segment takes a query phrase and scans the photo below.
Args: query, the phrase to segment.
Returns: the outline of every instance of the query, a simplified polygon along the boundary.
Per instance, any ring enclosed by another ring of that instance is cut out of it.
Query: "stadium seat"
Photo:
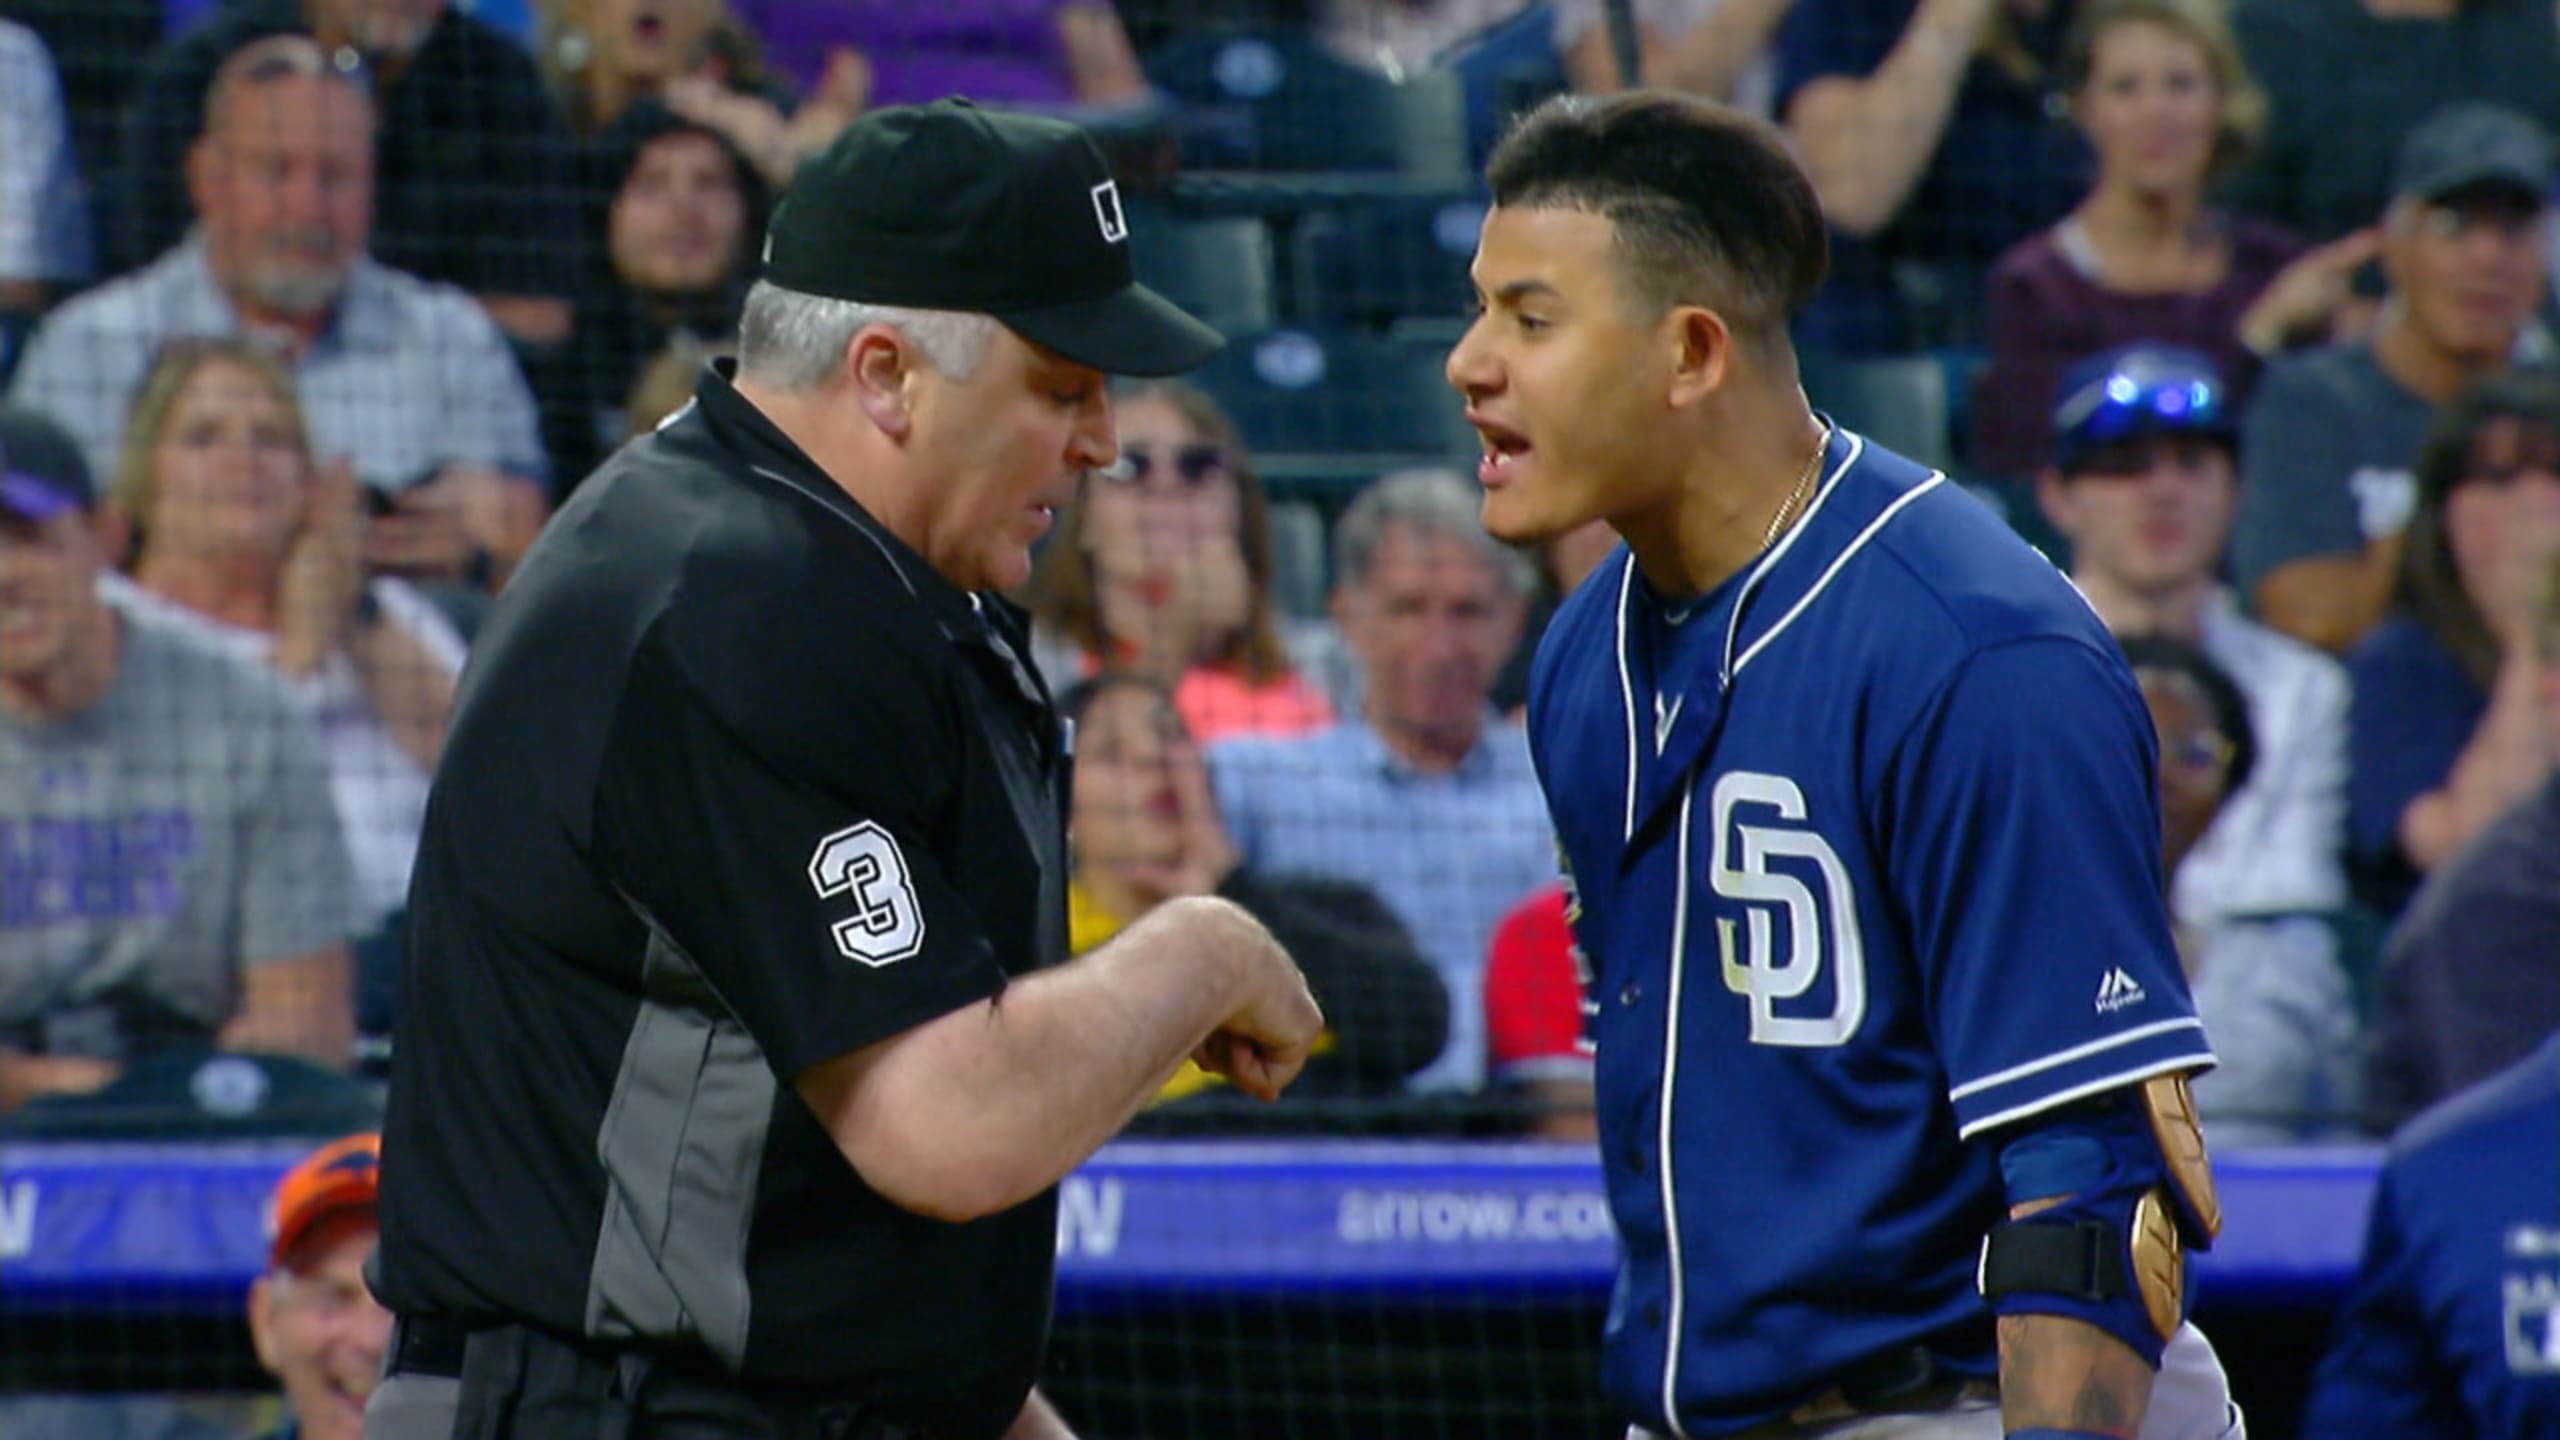
[[[1284,617],[1313,618],[1324,616],[1328,581],[1328,538],[1324,514],[1316,504],[1306,500],[1274,500],[1267,509],[1272,563],[1270,587],[1275,607]]]
[[[1275,323],[1273,247],[1269,227],[1259,219],[1244,217],[1193,219],[1133,212],[1130,229],[1133,263],[1138,278],[1215,328],[1230,334],[1265,330]]]
[[[1395,174],[1409,179],[1456,183],[1472,172],[1466,94],[1460,75],[1430,71],[1401,82],[1342,61],[1304,34],[1208,30],[1178,39],[1147,57],[1144,68],[1152,83],[1182,107],[1174,125],[1185,169]]]
[[[1416,181],[1441,181],[1460,186],[1473,183],[1479,168],[1471,147],[1468,99],[1462,77],[1451,71],[1433,70],[1410,76],[1393,85],[1389,91],[1396,171]]]
[[[336,1136],[380,1127],[380,1106],[374,1091],[361,1081],[289,1056],[179,1049],[156,1052],[131,1061],[113,1083],[92,1093],[40,1095],[0,1121],[0,1137],[12,1141],[47,1139],[193,1140]]]
[[[1301,219],[1290,238],[1291,308],[1294,317],[1305,323],[1386,327],[1418,316],[1457,317],[1468,312],[1468,271],[1486,207],[1480,195],[1460,193],[1376,201],[1352,208],[1314,213]]]
[[[1513,117],[1570,86],[1554,44],[1554,18],[1551,4],[1534,4],[1447,49],[1435,61],[1435,68],[1456,76],[1463,96],[1471,162],[1480,166]]]
[[[1385,171],[1396,166],[1397,128],[1389,79],[1340,61],[1304,34],[1205,31],[1180,38],[1149,56],[1144,67],[1151,81],[1184,107],[1176,127],[1186,168]]]
[[[1442,350],[1344,331],[1280,329],[1237,339],[1191,378],[1227,409],[1266,475],[1290,468],[1282,456],[1376,457],[1378,467],[1473,455],[1477,443],[1463,419],[1463,409],[1442,378]]]
[[[1808,349],[1800,354],[1801,383],[1814,405],[1841,424],[1925,465],[1947,470],[1954,464],[1947,369],[1936,356],[1927,354],[1848,358]]]

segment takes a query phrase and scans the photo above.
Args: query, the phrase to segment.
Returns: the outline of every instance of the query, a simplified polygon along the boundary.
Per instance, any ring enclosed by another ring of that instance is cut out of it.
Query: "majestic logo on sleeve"
[[[1102,237],[1109,243],[1120,243],[1126,240],[1129,232],[1115,182],[1107,180],[1092,187],[1091,196]]]
[[[920,951],[926,929],[908,867],[894,837],[876,822],[865,821],[824,836],[811,856],[807,873],[821,899],[851,895],[855,914],[829,927],[836,946],[845,957],[876,968],[910,957]]]
[[[1783,776],[1735,770],[1719,777],[1711,797],[1713,837],[1710,881],[1717,896],[1748,905],[1739,945],[1734,920],[1720,916],[1715,925],[1725,987],[1750,1001],[1749,1038],[1756,1044],[1820,1048],[1841,1045],[1854,1035],[1863,1019],[1866,1002],[1863,945],[1847,869],[1825,837],[1807,824],[1808,808],[1800,787]],[[1806,1013],[1794,1007],[1828,971],[1834,989],[1829,1013]],[[1777,823],[1743,823],[1745,815],[1764,815]],[[1805,882],[1808,875],[1819,882],[1820,893]],[[1786,920],[1782,943],[1777,921]]]
[[[2097,990],[2093,1008],[2099,1015],[2108,1015],[2141,1003],[2147,998],[2146,992],[2137,980],[2120,967],[2113,967],[2103,976]]]

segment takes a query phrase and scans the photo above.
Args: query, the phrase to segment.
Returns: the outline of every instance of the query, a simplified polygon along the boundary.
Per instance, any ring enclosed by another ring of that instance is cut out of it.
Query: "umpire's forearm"
[[[2047,1429],[2131,1439],[2141,1428],[2154,1376],[2153,1368],[2121,1341],[2088,1323],[2059,1316],[2034,1314],[2000,1317],[1997,1327],[2003,1424],[2007,1432]]]
[[[811,1068],[796,1083],[836,1143],[872,1188],[905,1208],[946,1220],[968,1220],[1009,1208],[1056,1183],[1122,1127],[1203,1039],[1229,1019],[1257,980],[1250,944],[1261,928],[1225,902],[1178,900],[1166,904],[1085,958],[1016,980],[999,997],[954,1011],[866,1049]],[[1200,907],[1212,905],[1232,913],[1232,923]]]

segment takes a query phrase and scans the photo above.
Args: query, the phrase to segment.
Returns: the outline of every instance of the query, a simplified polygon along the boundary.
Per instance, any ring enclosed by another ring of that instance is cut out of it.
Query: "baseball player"
[[[2396,1135],[2379,1181],[2356,1286],[2313,1383],[2301,1433],[2325,1440],[2471,1440],[2475,1437],[2546,1437],[2560,1433],[2560,1034],[2523,1060],[2431,1108]]]
[[[1529,542],[1603,515],[1626,543],[1563,603],[1533,665],[1527,720],[1590,966],[1599,1140],[1624,1255],[1605,1330],[1603,1386],[1638,1435],[2210,1440],[2243,1433],[2211,1348],[2183,1320],[2184,1252],[2210,1243],[2219,1218],[2185,1077],[2213,1063],[2179,968],[2161,896],[2152,725],[2113,641],[2063,578],[1955,486],[1810,411],[1786,327],[1825,271],[1824,225],[1811,187],[1772,130],[1735,112],[1683,96],[1641,92],[1552,102],[1529,114],[1495,152],[1474,278],[1483,310],[1447,362],[1482,439],[1483,517],[1497,536]]]

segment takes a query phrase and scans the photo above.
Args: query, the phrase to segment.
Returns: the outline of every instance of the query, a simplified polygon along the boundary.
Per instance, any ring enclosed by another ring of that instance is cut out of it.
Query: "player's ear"
[[[1721,387],[1732,364],[1737,337],[1730,325],[1717,311],[1697,306],[1676,306],[1666,313],[1662,337],[1670,355],[1669,402],[1678,408],[1702,401]]]
[[[912,429],[912,392],[919,360],[900,331],[885,325],[870,325],[859,330],[847,345],[844,370],[855,400],[877,428],[892,439],[904,439]]]

